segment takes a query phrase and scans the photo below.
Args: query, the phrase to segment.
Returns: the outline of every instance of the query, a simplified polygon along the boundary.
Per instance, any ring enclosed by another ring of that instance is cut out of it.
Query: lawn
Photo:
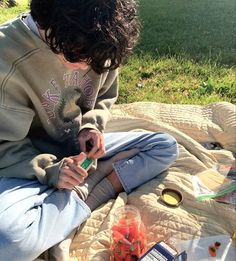
[[[140,40],[138,45],[135,49],[133,55],[129,57],[121,68],[119,103],[124,103],[138,101],[152,101],[168,103],[197,104],[206,104],[211,102],[226,101],[236,103],[236,11],[236,0],[140,0],[140,16],[142,24],[142,31]],[[17,7],[9,9],[0,9],[0,22],[6,21],[26,9],[27,0],[17,1],[21,4]]]
[[[14,7],[10,8],[0,8],[0,23],[2,23],[13,18],[23,12],[27,9],[27,6],[29,1],[27,0],[17,0],[18,5]],[[1,3],[1,0],[0,1]]]
[[[121,88],[119,102],[123,103],[143,100],[170,103],[206,104],[210,102],[225,101],[236,102],[236,71],[235,67],[236,63],[236,4],[235,0],[142,0],[140,2],[140,14],[143,27],[140,42],[136,49],[134,54],[121,69]]]

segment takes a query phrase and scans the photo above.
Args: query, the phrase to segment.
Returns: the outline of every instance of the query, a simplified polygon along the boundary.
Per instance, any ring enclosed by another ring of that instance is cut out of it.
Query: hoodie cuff
[[[46,173],[45,179],[45,183],[50,186],[57,187],[59,176],[59,172],[62,165],[64,161],[64,159],[61,160],[61,161],[54,164],[50,166],[45,169]]]

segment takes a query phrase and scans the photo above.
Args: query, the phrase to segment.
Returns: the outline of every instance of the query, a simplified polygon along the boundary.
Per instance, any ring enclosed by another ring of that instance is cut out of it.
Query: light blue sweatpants
[[[36,180],[30,180],[11,178],[0,178],[0,261],[31,261],[47,249],[65,239],[71,232],[88,218],[91,212],[89,208],[77,195],[74,191],[64,190],[58,190],[41,184]],[[153,178],[168,168],[174,161],[177,157],[178,153],[177,144],[174,138],[167,134],[146,132],[134,132],[118,133],[113,133],[105,134],[105,141],[107,153],[103,160],[107,159],[121,151],[138,148],[139,152],[133,157],[115,162],[114,167],[127,194],[135,188]]]

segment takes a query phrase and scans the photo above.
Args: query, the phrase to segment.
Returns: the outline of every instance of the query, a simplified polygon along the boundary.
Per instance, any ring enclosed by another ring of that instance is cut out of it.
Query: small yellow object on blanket
[[[176,207],[182,202],[183,198],[183,197],[182,193],[177,190],[170,188],[165,188],[164,190],[163,188],[161,195],[162,193],[161,198],[164,203],[169,206]]]
[[[173,205],[177,205],[179,201],[179,200],[178,196],[174,193],[172,192],[170,192],[164,195],[164,200],[170,204]]]

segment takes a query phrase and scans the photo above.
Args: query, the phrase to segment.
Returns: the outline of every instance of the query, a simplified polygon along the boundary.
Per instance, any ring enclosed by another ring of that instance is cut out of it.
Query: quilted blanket
[[[147,236],[149,247],[161,239],[171,242],[181,239],[185,240],[219,234],[232,235],[236,228],[236,210],[234,206],[216,202],[215,200],[208,200],[201,202],[195,200],[192,184],[192,175],[211,168],[216,164],[235,165],[236,141],[236,106],[226,102],[218,102],[203,106],[197,105],[175,105],[150,102],[139,102],[137,103],[117,105],[112,109],[112,118],[107,127],[107,132],[118,131],[133,131],[142,130],[166,132],[172,135],[177,139],[180,150],[179,159],[166,171],[148,183],[144,184],[128,195],[124,192],[119,194],[116,200],[111,200],[94,211],[91,216],[78,230],[73,239],[70,250],[71,260],[86,261],[93,261],[110,260],[110,229],[112,224],[114,209],[127,204],[135,205],[139,210],[143,221],[147,229]],[[171,187],[179,190],[183,193],[184,201],[177,209],[166,206],[160,200],[161,190],[166,187]],[[219,150],[212,150],[206,149],[199,143],[216,142],[223,147]]]

